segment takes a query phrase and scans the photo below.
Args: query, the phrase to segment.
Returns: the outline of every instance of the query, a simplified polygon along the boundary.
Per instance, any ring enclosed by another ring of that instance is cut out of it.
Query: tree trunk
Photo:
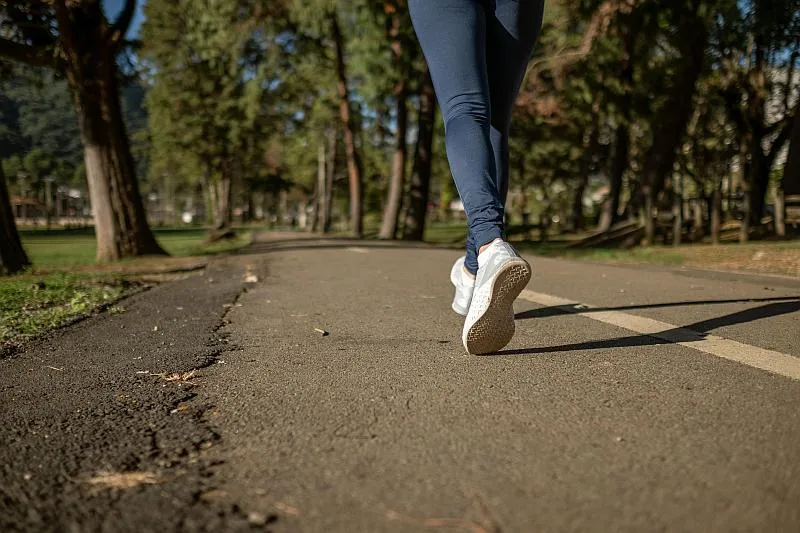
[[[789,144],[788,156],[785,164],[782,182],[782,188],[785,195],[800,195],[800,112],[796,112],[794,117]]]
[[[761,37],[757,36],[755,40],[755,65],[750,74],[748,87],[746,113],[748,118],[740,124],[744,127],[749,127],[750,147],[750,163],[745,178],[750,187],[750,222],[759,225],[764,215],[771,171],[778,154],[782,149],[784,144],[789,141],[798,112],[792,117],[773,139],[766,152],[763,147],[764,141],[768,136],[767,127],[767,102],[769,98],[768,67],[767,61],[768,47],[763,44]],[[787,106],[786,113],[791,113]]]
[[[615,143],[610,172],[609,194],[604,202],[598,229],[604,232],[608,231],[620,218],[619,213],[620,197],[623,187],[623,178],[629,162],[630,144],[630,128],[633,106],[632,98],[634,78],[634,59],[639,32],[628,30],[624,38],[624,51],[622,71],[619,79],[623,86],[623,95],[619,104],[622,112],[622,116],[615,133]],[[630,27],[635,27],[640,17],[637,12],[634,19],[630,23]]]
[[[681,244],[683,223],[683,211],[682,188],[680,184],[680,178],[674,182],[673,189],[673,204],[672,208],[673,222],[673,239],[672,243],[675,247]]]
[[[628,165],[630,143],[629,128],[628,124],[621,124],[617,127],[616,134],[616,143],[611,168],[609,193],[603,205],[603,209],[599,226],[599,231],[608,231],[612,225],[620,219],[618,213],[623,182],[624,173]]]
[[[22,270],[31,263],[22,245],[17,229],[15,219],[5,178],[2,171],[2,167],[0,165],[0,274],[13,274]]]
[[[704,213],[708,214],[709,222],[711,218],[710,211],[712,207],[711,205],[713,200],[713,193],[711,197],[702,196],[692,205],[692,210],[691,217],[695,220],[699,221],[697,232],[692,234],[692,239],[701,240],[705,234]]]
[[[751,202],[752,196],[749,189],[745,189],[743,197],[742,218],[740,229],[739,242],[744,243],[748,242],[750,230],[751,212]]]
[[[586,177],[582,177],[573,192],[571,211],[569,218],[569,231],[582,231],[585,227],[585,222],[583,210],[583,198],[587,182]]]
[[[247,202],[246,221],[248,223],[252,223],[255,219],[255,198],[254,200],[255,192],[253,191],[248,191],[246,202]]]
[[[75,103],[84,149],[87,177],[94,214],[97,243],[97,259],[101,261],[151,254],[164,254],[148,224],[136,177],[134,163],[119,101],[116,56],[115,48],[107,43],[107,28],[99,2],[89,3],[71,9],[56,2],[57,19],[65,64],[65,72]]]
[[[785,223],[785,208],[784,195],[782,190],[779,185],[775,192],[775,216],[774,220],[775,232],[778,237],[785,237],[786,232]]]
[[[316,191],[312,213],[312,222],[308,225],[310,232],[317,232],[321,224],[324,224],[325,214],[325,199],[327,195],[326,190],[327,167],[326,162],[326,148],[324,140],[320,139],[318,145],[318,163]]]
[[[680,145],[693,109],[693,99],[696,83],[702,69],[708,35],[706,22],[696,13],[686,29],[686,37],[692,37],[681,46],[681,59],[674,77],[674,83],[669,93],[669,99],[656,114],[652,123],[656,126],[656,133],[644,164],[642,190],[645,201],[645,244],[653,244],[655,227],[652,220],[654,200],[663,188],[666,177],[672,173],[677,150]]]
[[[711,219],[711,238],[713,244],[719,244],[720,240],[722,205],[722,198],[721,183],[718,183],[714,189],[712,198]]]
[[[229,175],[225,175],[219,180],[218,187],[220,192],[219,195],[220,201],[218,218],[221,223],[217,225],[219,229],[227,229],[231,227],[232,223],[232,212],[233,208],[232,199],[232,180]]]
[[[400,28],[401,18],[393,6],[387,3],[385,7],[387,14],[392,13],[391,22],[387,37],[390,38],[393,62],[399,73],[400,78],[394,89],[394,94],[396,102],[396,114],[397,128],[395,142],[395,151],[392,163],[391,180],[381,228],[378,238],[385,239],[394,239],[397,234],[398,224],[403,196],[407,155],[407,133],[408,111],[407,106],[409,70],[405,67],[405,59],[406,51],[401,40]]]
[[[769,169],[761,147],[762,138],[758,137],[754,142],[752,147],[753,151],[751,155],[751,176],[748,178],[750,183],[750,222],[758,228],[764,215],[767,191],[769,184]]]
[[[286,219],[289,218],[288,192],[284,190],[280,190],[277,194],[276,210],[278,215],[278,228],[284,228],[286,223]],[[291,220],[290,223],[291,226]]]
[[[423,241],[426,222],[431,178],[433,141],[435,128],[436,106],[434,90],[428,69],[426,64],[419,97],[418,128],[413,167],[409,195],[409,205],[404,227],[404,239]]]
[[[583,199],[584,193],[589,181],[589,176],[592,170],[592,161],[598,148],[600,131],[599,119],[600,113],[600,100],[596,98],[592,105],[592,120],[591,129],[587,137],[582,135],[580,141],[583,152],[580,163],[580,167],[578,181],[574,190],[572,199],[570,212],[567,216],[567,229],[571,231],[579,231],[585,229],[585,223],[583,207]]]
[[[208,178],[206,182],[206,187],[209,197],[209,203],[211,214],[211,221],[214,234],[218,234],[230,228],[231,224],[231,177],[223,176],[218,178]]]
[[[394,239],[396,235],[404,188],[407,147],[406,139],[407,133],[407,97],[406,80],[399,82],[402,86],[397,92],[397,127],[395,151],[392,164],[392,172],[387,202],[384,212],[379,238],[384,239]]]
[[[336,12],[332,12],[329,16],[332,37],[334,42],[336,61],[336,68],[338,81],[337,86],[339,98],[340,114],[341,121],[344,127],[344,132],[350,188],[351,215],[350,213],[351,232],[354,237],[359,238],[363,237],[363,183],[361,165],[355,139],[355,127],[350,106],[346,66],[344,54],[344,44]]]
[[[322,233],[328,233],[331,231],[332,209],[333,185],[336,168],[336,159],[338,143],[338,132],[335,128],[328,132],[328,150],[325,188],[324,207],[322,221]]]
[[[646,187],[644,193],[644,205],[642,215],[643,222],[645,230],[645,238],[643,244],[648,246],[653,244],[655,233],[655,224],[653,212],[654,199],[653,196],[652,189]]]

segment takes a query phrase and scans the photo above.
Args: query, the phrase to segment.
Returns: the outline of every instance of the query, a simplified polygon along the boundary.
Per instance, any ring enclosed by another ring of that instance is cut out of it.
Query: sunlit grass
[[[96,246],[94,233],[90,230],[30,230],[21,232],[23,245],[35,267],[70,267],[89,264],[95,262]],[[252,236],[252,230],[239,231],[236,238],[205,245],[206,231],[200,228],[154,229],[157,240],[170,255],[179,257],[188,256],[216,254],[235,250],[249,244]]]
[[[127,294],[137,289],[138,285],[130,282],[119,276],[57,272],[45,275],[27,274],[0,279],[0,356],[6,350],[47,330],[59,327],[77,317],[85,315],[105,304],[110,304]]]
[[[0,278],[0,356],[22,342],[88,314],[129,294],[141,285],[118,273],[106,272],[86,272],[95,262],[96,244],[92,229],[76,230],[28,230],[20,232],[23,244],[33,264],[33,269],[23,275]],[[228,252],[244,247],[251,242],[253,229],[240,230],[235,238],[210,244],[205,243],[206,231],[200,228],[155,229],[156,238],[164,249],[174,257],[200,256]],[[108,271],[162,268],[185,268],[186,260],[141,258],[123,261],[109,266]]]

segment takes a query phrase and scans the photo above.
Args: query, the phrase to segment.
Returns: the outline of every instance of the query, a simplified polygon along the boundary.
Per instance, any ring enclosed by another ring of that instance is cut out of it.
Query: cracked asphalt
[[[218,332],[231,305],[244,289],[241,266],[222,260],[201,274],[153,288],[121,302],[124,313],[98,315],[56,332],[15,357],[0,360],[0,531],[72,532],[91,531],[218,531],[221,523],[227,531],[248,525],[245,517],[232,506],[222,507],[203,496],[210,491],[211,472],[216,460],[203,453],[221,440],[217,429],[207,422],[208,399],[198,393],[201,384],[185,373],[213,365],[227,346],[225,336]],[[170,380],[176,375],[190,378]]]
[[[459,252],[411,246],[326,240],[270,241],[265,237],[245,254],[215,261],[203,274],[159,286],[124,301],[125,314],[96,316],[60,331],[13,358],[0,361],[0,529],[5,531],[153,531],[396,532],[437,530],[479,532],[588,531],[800,531],[800,381],[602,322],[587,312],[571,312],[522,299],[517,302],[517,335],[507,350],[490,357],[465,356],[460,340],[461,319],[450,310],[449,268]],[[625,267],[536,258],[530,290],[600,307],[602,311],[655,320],[771,352],[800,357],[800,280],[648,267]],[[246,271],[258,275],[258,283],[244,283]]]

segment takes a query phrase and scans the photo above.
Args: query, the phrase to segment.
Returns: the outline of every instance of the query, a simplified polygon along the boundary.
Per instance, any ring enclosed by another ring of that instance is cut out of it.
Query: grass
[[[463,244],[466,239],[466,222],[453,222],[451,223],[437,223],[427,225],[424,237],[426,242],[441,244]]]
[[[98,268],[93,272],[96,248],[92,229],[72,230],[24,230],[20,232],[23,244],[35,268],[24,274],[0,279],[0,356],[12,352],[23,343],[45,332],[62,326],[80,317],[109,306],[119,299],[140,289],[143,283],[120,272],[138,272],[152,270],[196,267],[198,261],[185,258],[229,252],[251,243],[253,229],[240,231],[236,238],[211,244],[204,243],[206,231],[198,228],[155,229],[156,239],[173,258],[156,257],[128,260]],[[120,307],[110,307],[110,312],[124,312]]]
[[[660,245],[628,249],[614,248],[570,248],[566,245],[582,236],[580,235],[567,235],[553,236],[553,240],[547,243],[517,240],[513,234],[510,241],[522,251],[534,255],[549,257],[556,257],[605,263],[628,264],[647,264],[671,266],[684,266],[727,271],[741,271],[768,274],[786,275],[800,278],[800,240],[765,241],[755,241],[747,244],[729,243],[714,245],[701,243],[676,246]],[[426,232],[426,241],[442,245],[463,246],[465,239],[465,222],[431,224]]]
[[[79,230],[25,230],[20,232],[24,247],[35,267],[60,267],[67,268],[95,263],[96,245],[93,231],[89,228]],[[207,232],[201,228],[154,229],[157,240],[170,255],[180,257],[216,254],[235,250],[249,244],[253,230],[240,231],[235,239],[209,244],[203,243]]]
[[[685,263],[685,258],[680,251],[670,247],[643,247],[630,249],[608,248],[590,248],[586,249],[566,248],[563,244],[531,243],[515,243],[520,250],[541,256],[550,257],[558,257],[599,262],[618,263],[644,263],[678,265]]]
[[[106,304],[110,304],[127,294],[136,291],[140,285],[118,276],[103,274],[76,274],[59,272],[44,275],[28,274],[7,278],[0,281],[0,354],[45,331],[59,327]]]
[[[769,274],[776,274],[800,277],[800,241],[763,241],[744,244],[732,243],[716,245],[701,243],[678,245],[680,246],[660,245],[628,249],[610,248],[594,248],[582,249],[568,248],[561,244],[518,243],[519,248],[535,255],[620,264],[648,264],[674,266],[678,265],[724,271],[740,271]]]

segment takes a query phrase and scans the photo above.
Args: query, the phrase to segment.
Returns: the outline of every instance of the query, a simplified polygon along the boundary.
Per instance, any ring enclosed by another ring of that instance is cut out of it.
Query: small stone
[[[267,521],[267,517],[263,513],[255,512],[250,512],[247,518],[249,524],[256,526],[261,526],[266,525]]]

